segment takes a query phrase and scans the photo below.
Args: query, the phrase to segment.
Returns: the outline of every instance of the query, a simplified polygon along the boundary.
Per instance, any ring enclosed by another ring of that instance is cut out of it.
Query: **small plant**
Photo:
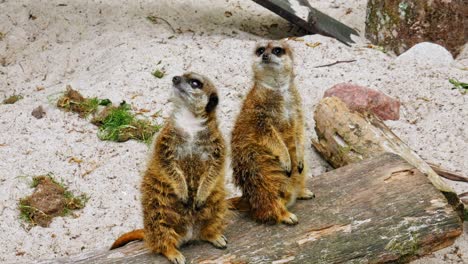
[[[51,222],[54,217],[59,216],[66,216],[71,214],[72,210],[83,209],[89,198],[84,194],[76,196],[65,187],[63,183],[59,183],[54,179],[52,174],[46,174],[48,175],[38,176],[32,179],[31,187],[36,189],[35,190],[32,195],[20,199],[18,207],[20,212],[20,219],[21,219],[33,225],[39,225],[46,228]]]
[[[13,95],[3,100],[3,103],[6,104],[13,104],[22,99],[23,99],[23,96],[21,95]]]
[[[456,79],[451,79],[453,78],[449,79],[449,82],[453,85],[452,90],[454,89],[458,89],[462,94],[466,94],[468,91],[468,83],[461,82]]]

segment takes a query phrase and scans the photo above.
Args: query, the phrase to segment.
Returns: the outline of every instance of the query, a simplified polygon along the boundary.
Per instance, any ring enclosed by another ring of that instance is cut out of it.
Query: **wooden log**
[[[278,225],[270,226],[256,223],[242,213],[236,213],[231,217],[229,226],[225,234],[229,241],[228,248],[224,250],[216,249],[207,243],[199,242],[184,246],[181,250],[190,263],[258,263],[372,263],[405,262],[452,244],[455,238],[462,233],[462,221],[443,196],[421,172],[398,156],[393,154],[384,155],[340,168],[317,177],[310,181],[309,186],[316,194],[316,199],[297,202],[291,209],[299,218],[299,224],[295,226]],[[135,242],[114,251],[104,250],[84,253],[70,258],[37,262],[44,263],[169,263],[163,256],[153,254],[143,248],[143,242]]]
[[[468,178],[463,176],[456,173],[440,167],[440,166],[430,163],[426,163],[429,164],[432,169],[440,176],[453,181],[457,181],[466,182],[468,183]]]
[[[364,114],[357,112],[350,111],[345,104],[339,99],[335,97],[329,97],[321,100],[317,106],[314,115],[316,125],[315,129],[318,139],[311,142],[317,150],[333,167],[337,168],[369,158],[378,156],[387,152],[399,155],[426,175],[435,187],[444,193],[450,204],[454,206],[461,216],[463,215],[463,206],[454,190],[442,180],[434,170],[385,125],[383,121],[371,114]]]

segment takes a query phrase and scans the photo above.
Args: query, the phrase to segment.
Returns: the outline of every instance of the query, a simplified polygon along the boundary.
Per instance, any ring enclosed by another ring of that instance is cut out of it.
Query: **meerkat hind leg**
[[[215,218],[205,222],[202,227],[200,233],[200,239],[208,242],[218,249],[226,249],[227,247],[227,240],[225,236],[222,234],[223,225],[224,226],[222,218],[216,218],[215,216]]]
[[[283,223],[289,225],[294,225],[298,223],[298,219],[296,215],[288,211],[286,207],[284,202],[279,197],[269,201],[267,200],[260,200],[254,204],[251,201],[253,212],[254,218],[262,222],[271,223]]]

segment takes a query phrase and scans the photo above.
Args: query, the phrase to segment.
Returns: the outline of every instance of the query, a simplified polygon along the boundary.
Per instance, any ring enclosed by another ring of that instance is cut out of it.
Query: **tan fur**
[[[206,77],[193,73],[187,73],[180,77],[182,81],[179,85],[174,81],[175,92],[173,113],[156,139],[154,149],[141,185],[143,214],[144,218],[144,239],[146,246],[154,252],[163,254],[174,263],[185,263],[185,259],[178,249],[185,242],[198,238],[209,242],[219,248],[225,248],[227,242],[223,234],[226,225],[225,216],[227,209],[227,204],[225,200],[224,177],[225,143],[219,131],[216,119],[215,108],[218,101],[216,89]],[[203,84],[203,89],[192,89],[189,84],[192,79],[200,80]],[[123,238],[120,244],[130,242]],[[138,234],[133,237],[142,238]],[[132,238],[128,233],[127,237]]]
[[[236,122],[232,135],[232,162],[234,182],[243,192],[242,199],[231,199],[232,206],[238,208],[245,208],[247,204],[253,218],[261,222],[295,224],[297,223],[297,217],[288,211],[287,207],[293,204],[296,199],[309,199],[313,197],[313,193],[305,187],[306,164],[304,162],[304,126],[301,97],[294,83],[293,63],[291,50],[285,42],[269,42],[268,44],[257,46],[266,49],[262,55],[256,54],[254,65],[254,86],[248,93]],[[280,47],[284,50],[284,54],[277,56],[273,54],[273,48]],[[262,59],[263,54],[269,58],[266,64]]]

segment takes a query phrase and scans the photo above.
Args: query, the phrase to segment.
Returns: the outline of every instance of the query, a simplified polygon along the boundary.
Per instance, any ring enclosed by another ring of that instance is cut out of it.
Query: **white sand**
[[[0,100],[16,92],[26,97],[13,105],[0,105],[0,231],[1,237],[0,262],[27,262],[31,260],[71,255],[84,251],[107,248],[117,236],[126,231],[142,226],[138,190],[141,172],[145,166],[148,149],[146,145],[133,141],[122,143],[103,142],[96,137],[96,127],[74,114],[61,112],[47,98],[64,90],[67,83],[88,96],[97,96],[118,102],[124,99],[137,108],[151,109],[151,114],[161,109],[163,118],[169,114],[170,78],[187,70],[193,70],[211,77],[222,95],[219,108],[220,125],[227,139],[242,99],[251,84],[251,54],[256,41],[262,39],[288,37],[290,27],[288,23],[251,1],[154,1],[145,0],[133,1],[72,1],[2,0],[0,4],[0,31],[7,34],[0,42],[0,62],[5,58],[6,66],[0,66]],[[449,76],[468,82],[468,72],[459,69],[460,65],[468,65],[467,49],[452,65],[397,63],[395,58],[361,44],[350,48],[334,40],[320,36],[306,36],[306,42],[322,42],[316,49],[306,46],[304,42],[289,42],[295,48],[297,83],[304,98],[308,137],[314,137],[312,112],[325,90],[338,82],[351,82],[381,90],[402,101],[402,115],[399,121],[387,122],[397,134],[424,158],[456,171],[468,174],[468,128],[466,119],[468,115],[467,95],[463,96],[448,83]],[[34,227],[30,230],[18,219],[17,200],[33,192],[28,186],[32,176],[52,172],[74,190],[84,192],[91,197],[86,207],[77,213],[79,217],[56,218],[49,228]],[[363,31],[366,0],[336,1],[311,1],[314,6]],[[318,175],[326,170],[326,165],[309,146],[307,154],[311,175]],[[453,246],[417,263],[440,263],[445,256],[454,263],[461,259],[451,252],[455,250]],[[460,248],[463,260],[468,261],[468,237],[465,233],[454,244]],[[355,63],[315,69],[314,66],[348,59],[357,59]],[[31,116],[31,110],[42,104],[47,112],[45,118],[38,120]],[[162,21],[152,25],[146,18],[150,13],[166,19],[177,32]],[[150,72],[163,65],[167,73],[163,79],[155,79]],[[449,182],[458,192],[467,191],[468,184]],[[72,157],[84,160],[80,165],[69,161]],[[224,15],[225,11],[232,12],[231,18]],[[36,91],[37,86],[45,87],[44,91]],[[38,19],[28,19],[30,13]],[[345,15],[348,8],[353,11]]]

